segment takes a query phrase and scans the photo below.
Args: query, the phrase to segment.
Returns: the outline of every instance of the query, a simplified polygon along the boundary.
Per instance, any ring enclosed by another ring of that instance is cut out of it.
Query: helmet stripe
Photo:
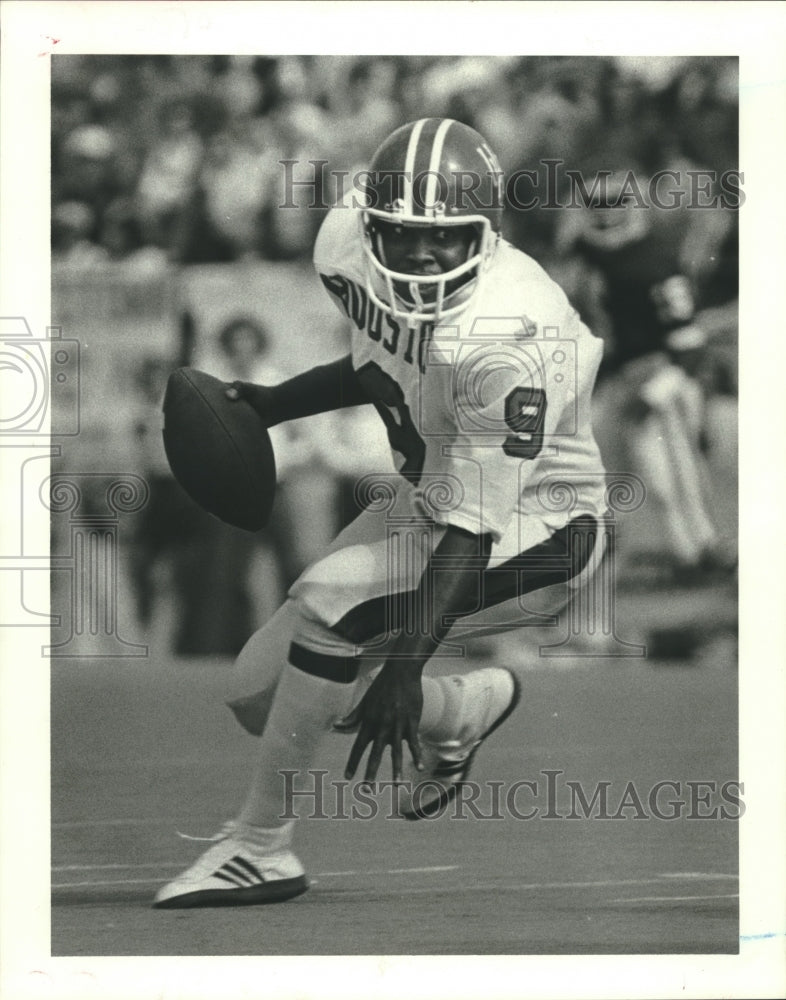
[[[429,163],[425,202],[426,208],[433,208],[437,199],[438,189],[438,176],[446,135],[453,123],[453,119],[444,119],[440,124],[435,134]]]
[[[403,190],[404,209],[405,213],[410,215],[414,214],[413,197],[413,179],[415,159],[420,136],[424,126],[429,119],[421,119],[416,122],[410,136],[406,154],[404,167]]]

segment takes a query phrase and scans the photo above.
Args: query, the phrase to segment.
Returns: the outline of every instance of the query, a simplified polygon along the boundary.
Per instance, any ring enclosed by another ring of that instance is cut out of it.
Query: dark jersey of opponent
[[[680,327],[691,323],[695,311],[692,284],[681,267],[679,255],[687,230],[687,221],[684,213],[651,210],[647,212],[644,231],[621,240],[618,245],[593,239],[591,232],[579,238],[577,247],[587,261],[601,272],[605,280],[605,308],[612,326],[613,348],[609,355],[607,368],[617,368],[638,357],[666,349],[667,336]]]

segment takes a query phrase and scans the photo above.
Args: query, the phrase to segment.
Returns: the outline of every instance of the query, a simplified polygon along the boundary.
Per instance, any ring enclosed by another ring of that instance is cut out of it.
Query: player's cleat
[[[302,865],[288,847],[291,836],[291,825],[253,837],[255,844],[247,841],[248,828],[238,823],[227,825],[216,843],[210,848],[187,870],[159,890],[152,905],[157,908],[183,908],[225,906],[258,905],[285,901],[305,892],[309,886]]]
[[[485,668],[463,675],[457,675],[444,680],[459,687],[459,706],[455,721],[455,737],[449,740],[433,743],[421,738],[423,771],[417,771],[412,764],[400,791],[399,806],[401,813],[406,819],[413,820],[435,816],[454,798],[460,785],[466,780],[475,755],[483,743],[512,713],[520,699],[520,682],[510,670],[498,668]]]

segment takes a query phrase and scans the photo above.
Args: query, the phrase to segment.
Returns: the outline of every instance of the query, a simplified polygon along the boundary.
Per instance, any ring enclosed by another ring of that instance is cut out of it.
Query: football
[[[245,400],[230,401],[226,396],[226,383],[202,371],[184,366],[169,375],[163,406],[164,418],[163,439],[169,465],[176,479],[190,497],[202,508],[226,523],[253,532],[265,527],[270,515],[275,493],[276,474],[274,453],[268,432],[260,417]]]

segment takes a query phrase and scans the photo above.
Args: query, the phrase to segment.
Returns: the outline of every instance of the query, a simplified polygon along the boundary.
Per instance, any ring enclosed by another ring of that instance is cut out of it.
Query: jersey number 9
[[[542,450],[547,403],[545,392],[541,388],[531,387],[517,387],[508,394],[505,401],[505,423],[514,433],[507,436],[503,444],[503,451],[509,456],[532,460],[536,458]]]

